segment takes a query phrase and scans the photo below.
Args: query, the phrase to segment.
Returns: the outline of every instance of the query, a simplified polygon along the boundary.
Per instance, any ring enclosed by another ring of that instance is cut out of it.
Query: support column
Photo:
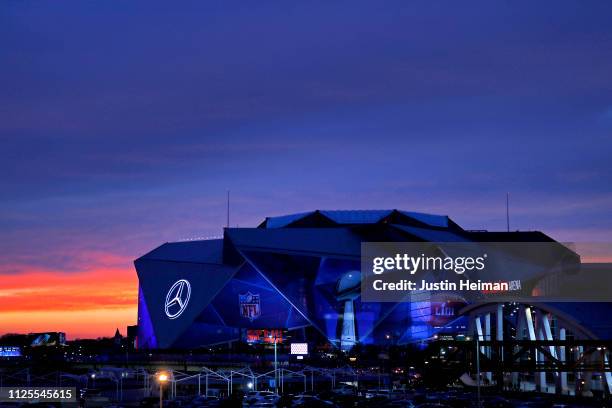
[[[553,340],[552,331],[551,332],[550,322],[547,315],[543,313],[539,313],[541,324],[542,322],[542,329],[545,336],[545,340]],[[557,355],[555,346],[551,345],[549,348],[550,354],[555,358],[557,358]]]
[[[474,312],[470,312],[469,317],[468,315],[467,331],[467,335],[472,336],[476,334],[477,330],[475,326],[476,315]]]
[[[520,305],[516,314],[516,334],[515,338],[518,340],[525,340],[526,324],[526,314],[524,306]],[[520,379],[520,373],[516,372],[512,372],[512,381],[513,387],[520,390],[522,386]],[[511,354],[515,354],[519,351],[519,347],[515,345],[511,351]],[[520,357],[518,360],[514,359],[513,363],[519,363]],[[512,312],[515,313],[514,308]],[[509,306],[514,307],[514,305]]]
[[[311,370],[311,391],[314,391],[314,372],[315,371]]]
[[[582,391],[583,396],[591,397],[593,395],[591,390],[592,384],[593,371],[587,369],[587,371],[583,371],[583,379],[584,383]],[[593,353],[583,360],[587,365],[592,365],[594,362]],[[584,349],[582,347],[582,353],[584,353]]]
[[[529,340],[533,341],[537,340],[533,317],[532,312],[530,307],[525,307],[524,311],[525,319]],[[540,391],[544,390],[546,386],[546,379],[545,372],[535,371],[534,373],[536,386]],[[541,361],[541,353],[534,347],[535,354],[534,356],[537,366]],[[541,328],[539,331],[540,339],[543,339]]]
[[[566,371],[561,371],[559,377],[559,389],[560,387],[559,393],[564,394],[568,394],[567,373]],[[566,354],[566,346],[559,346],[559,358],[560,362],[564,365],[567,361]],[[558,336],[557,336],[560,341],[566,341],[566,329],[559,326],[558,324]]]
[[[532,341],[536,341],[535,328],[533,324],[533,316],[531,313],[531,307],[526,306],[525,308],[521,306],[520,317],[524,319],[523,325],[522,329],[524,329],[526,333],[527,338]],[[540,377],[538,377],[538,373],[534,373],[534,382],[538,388],[540,381]],[[532,358],[536,359],[536,365],[538,361],[538,352],[534,347],[534,352]]]
[[[605,373],[606,387],[607,385],[606,392],[608,396],[612,394],[612,373],[606,369]],[[603,356],[604,368],[606,368],[607,369],[609,365],[608,352],[605,348],[601,352]]]
[[[475,334],[480,342],[484,341],[484,334],[480,316],[475,316],[474,320],[475,328]],[[479,346],[481,347],[477,348],[477,353],[482,354],[486,353],[485,352],[485,347],[483,346]],[[479,373],[477,371],[476,376],[476,381],[477,383],[481,383],[481,378],[478,378]],[[477,356],[475,357],[478,359],[481,357]]]
[[[536,340],[535,328],[534,326],[532,313],[530,307],[525,307],[524,310],[525,321],[527,328],[527,334],[529,338],[529,340]]]
[[[547,314],[539,310],[538,314],[541,325],[542,340],[548,340],[552,341],[553,339],[550,323],[549,319]],[[552,357],[558,360],[557,356],[556,347],[553,345],[549,346],[549,351]],[[554,373],[555,386],[557,387],[559,375],[558,371]],[[542,354],[542,362],[547,358]],[[545,377],[547,373],[543,373]],[[555,391],[558,392],[557,388]],[[553,363],[553,361],[550,362]]]
[[[581,367],[576,367],[575,391],[575,396],[582,395],[584,388],[583,384],[582,386],[582,381],[584,381],[584,373]],[[575,356],[573,360],[578,361],[582,358],[584,351],[583,346],[577,346],[575,349]],[[584,360],[581,364],[579,365],[584,365]]]
[[[540,392],[547,392],[547,386],[546,371],[536,371],[536,383],[537,387]],[[544,363],[545,358],[544,354],[536,349],[536,364],[541,365]],[[542,328],[539,328],[538,333],[538,340],[544,340],[544,334]]]
[[[478,338],[480,342],[484,341],[484,333],[482,325],[480,316],[476,316],[474,320],[475,326],[475,335],[479,337]],[[485,350],[484,346],[480,346],[480,352],[484,354]]]
[[[498,388],[505,389],[508,385],[508,379],[505,375],[505,372],[503,371],[504,351],[503,345],[501,343],[503,340],[503,314],[504,308],[502,303],[497,304],[496,313],[496,322],[495,326],[496,330],[495,340],[500,342],[497,347],[498,356],[497,356],[500,367],[498,370],[498,374],[496,375]]]
[[[486,313],[484,316],[484,336],[486,341],[492,340],[491,327],[491,313]],[[488,370],[485,374],[489,386],[492,382],[492,372]],[[486,346],[485,350],[487,358],[491,359],[491,346]]]
[[[498,304],[497,306],[496,317],[497,318],[496,323],[496,340],[499,341],[503,341],[503,327],[504,317],[503,313],[504,309],[503,304]],[[503,357],[503,352],[502,355]]]

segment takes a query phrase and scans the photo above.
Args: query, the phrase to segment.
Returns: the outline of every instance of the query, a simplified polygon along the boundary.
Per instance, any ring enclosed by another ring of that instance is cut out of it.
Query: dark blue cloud
[[[505,225],[503,204],[507,190],[512,193],[516,228],[551,230],[565,240],[588,232],[600,239],[610,236],[612,170],[608,156],[612,148],[610,111],[612,104],[612,7],[609,2],[481,2],[475,3],[383,2],[234,3],[184,2],[177,4],[131,2],[120,5],[77,1],[58,4],[34,2],[6,2],[0,5],[0,223],[5,251],[27,257],[32,239],[59,265],[67,247],[135,253],[168,239],[217,233],[223,223],[223,196],[228,187],[235,193],[235,221],[250,226],[266,215],[315,208],[371,208],[394,207],[447,213],[468,227],[502,229]]]

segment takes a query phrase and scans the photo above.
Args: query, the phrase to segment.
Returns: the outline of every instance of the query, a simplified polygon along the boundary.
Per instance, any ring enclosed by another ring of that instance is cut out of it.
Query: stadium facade
[[[447,331],[458,333],[467,332],[466,319],[457,313],[465,304],[432,302],[392,303],[361,302],[359,289],[361,242],[555,242],[542,232],[494,232],[465,230],[446,216],[394,210],[352,211],[317,211],[267,218],[256,228],[226,228],[222,239],[202,240],[166,243],[134,261],[139,280],[138,325],[138,348],[194,348],[238,341],[252,342],[265,341],[272,337],[291,336],[291,340],[330,345],[346,350],[357,344],[404,344],[421,341]]]

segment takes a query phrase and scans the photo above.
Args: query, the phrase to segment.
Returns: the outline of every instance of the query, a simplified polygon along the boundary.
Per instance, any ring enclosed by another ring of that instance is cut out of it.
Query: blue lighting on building
[[[426,300],[409,303],[382,303],[360,302],[360,258],[362,242],[446,242],[479,241],[487,239],[487,232],[466,231],[446,216],[391,210],[371,211],[315,211],[265,219],[257,228],[226,228],[222,239],[203,240],[167,243],[151,251],[135,261],[140,284],[139,294],[138,345],[142,348],[192,348],[255,338],[258,331],[280,329],[291,332],[293,340],[319,344],[328,343],[342,350],[348,350],[356,344],[399,344],[418,343],[428,339],[455,320],[461,304],[452,305]],[[533,241],[552,240],[540,232],[510,233],[507,238],[497,232],[491,239]],[[188,298],[177,292],[176,282],[190,282]],[[170,306],[182,308],[178,318],[169,318],[165,312]]]
[[[20,357],[22,356],[22,352],[20,347],[14,346],[0,346],[0,357],[4,358],[15,357]]]

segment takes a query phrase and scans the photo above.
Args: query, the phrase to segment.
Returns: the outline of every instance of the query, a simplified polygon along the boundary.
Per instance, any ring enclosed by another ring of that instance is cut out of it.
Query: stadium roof
[[[297,227],[309,226],[310,227],[326,227],[345,225],[374,224],[381,224],[393,222],[397,224],[419,226],[432,228],[447,228],[457,225],[447,216],[404,211],[393,209],[389,210],[319,210],[266,218],[258,227],[270,229],[274,228]]]
[[[141,257],[141,259],[158,260],[169,260],[179,262],[192,262],[218,264],[223,264],[222,259],[223,239],[215,239],[213,240],[205,240],[183,241],[166,243],[154,249]]]

